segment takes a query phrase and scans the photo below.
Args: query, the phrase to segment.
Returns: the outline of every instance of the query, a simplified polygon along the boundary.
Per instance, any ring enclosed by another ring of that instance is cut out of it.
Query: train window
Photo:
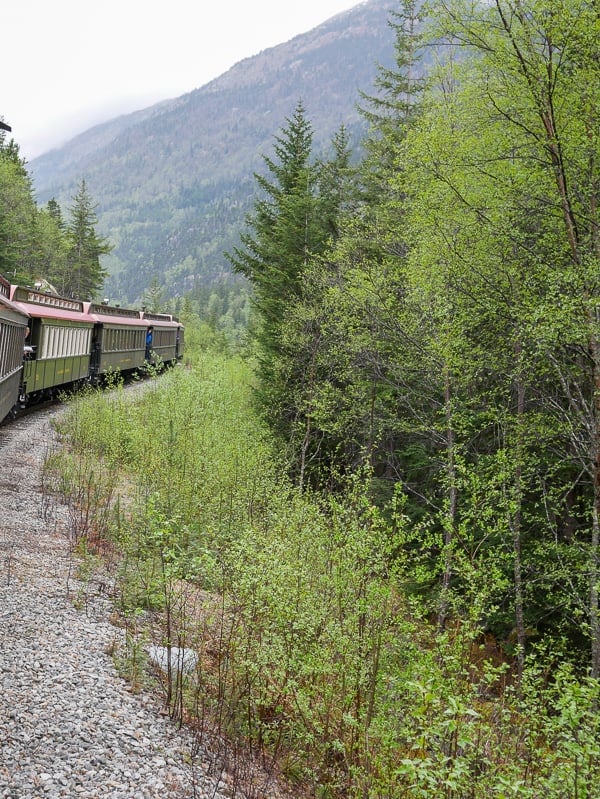
[[[12,325],[4,325],[4,334],[6,338],[6,342],[2,356],[2,362],[0,370],[3,373],[11,372],[14,368],[17,362],[15,356],[15,348],[16,338],[15,334],[18,330]],[[22,358],[22,346],[20,354]]]
[[[0,374],[4,375],[11,371],[13,362],[12,353],[13,349],[12,326],[4,323],[0,323]]]
[[[15,357],[15,333],[20,330],[13,325],[5,323],[0,323],[0,375],[3,376],[13,371],[19,362]],[[22,359],[22,347],[19,358]]]
[[[22,363],[24,350],[24,330],[20,327],[17,326],[13,328],[13,350],[11,360],[14,367],[15,368],[19,367]]]
[[[6,349],[8,345],[6,338],[7,325],[0,322],[0,375],[4,375],[7,370],[6,367]]]
[[[60,352],[61,344],[61,332],[60,328],[52,327],[52,342],[51,357],[56,358]]]
[[[60,357],[65,350],[66,328],[56,328],[54,336],[53,357]]]
[[[4,341],[0,355],[0,373],[5,374],[10,372],[14,369],[16,361],[15,356],[15,333],[17,329],[13,325],[5,324],[1,324],[0,328],[2,328],[2,337]],[[20,355],[22,356],[22,347]]]
[[[5,340],[7,326],[0,322],[0,374],[4,375],[5,371],[5,363],[6,359],[5,354],[5,350],[7,346],[6,339]]]
[[[44,359],[51,357],[51,349],[53,338],[53,329],[50,327],[42,327],[42,335],[43,339],[42,344],[42,353],[41,357]]]
[[[25,331],[23,326],[12,323],[0,322],[0,375],[4,376],[12,373],[22,366],[24,351],[24,335]]]

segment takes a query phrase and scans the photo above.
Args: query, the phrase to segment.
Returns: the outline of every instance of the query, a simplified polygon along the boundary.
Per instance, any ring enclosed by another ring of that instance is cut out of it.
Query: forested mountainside
[[[239,62],[221,77],[186,95],[119,118],[85,132],[61,148],[33,160],[29,165],[39,202],[55,198],[67,208],[82,178],[98,205],[98,231],[115,246],[105,263],[110,273],[106,291],[111,297],[134,302],[148,285],[160,283],[168,293],[178,294],[230,275],[230,268],[222,253],[235,245],[255,192],[254,171],[263,169],[262,154],[271,154],[274,137],[301,99],[314,128],[316,149],[325,148],[342,124],[346,127],[354,144],[359,141],[366,125],[357,109],[361,90],[370,94],[378,66],[393,64],[394,37],[388,23],[393,0],[369,0],[286,43]]]

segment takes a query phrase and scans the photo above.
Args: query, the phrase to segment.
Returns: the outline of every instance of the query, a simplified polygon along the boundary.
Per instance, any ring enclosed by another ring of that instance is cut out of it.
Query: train
[[[110,374],[119,373],[126,375],[152,367],[159,368],[174,365],[183,358],[184,327],[175,316],[112,306],[107,303],[86,302],[61,296],[40,288],[13,285],[0,275],[0,423],[20,409],[39,401],[53,398],[58,392],[88,383],[98,384]]]

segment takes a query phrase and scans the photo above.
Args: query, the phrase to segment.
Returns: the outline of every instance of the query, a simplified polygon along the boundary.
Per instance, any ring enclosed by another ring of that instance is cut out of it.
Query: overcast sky
[[[7,0],[3,5],[0,26],[0,117],[10,126],[22,156],[29,160],[61,144],[80,132],[103,120],[148,106],[160,100],[178,96],[206,84],[240,60],[285,41],[358,4],[357,0],[170,0]]]

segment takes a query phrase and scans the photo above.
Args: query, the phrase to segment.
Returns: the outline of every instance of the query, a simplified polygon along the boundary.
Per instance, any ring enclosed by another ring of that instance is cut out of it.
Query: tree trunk
[[[590,560],[589,568],[590,574],[590,606],[589,610],[591,646],[591,677],[600,678],[600,611],[599,607],[600,531],[600,343],[596,337],[592,336],[590,346],[593,363],[594,411],[592,449],[591,456],[593,468],[593,489],[592,530]]]
[[[438,612],[438,626],[440,630],[444,628],[448,612],[448,603],[453,567],[453,559],[452,548],[454,544],[455,536],[458,494],[456,475],[455,450],[455,435],[453,424],[451,401],[451,385],[447,366],[444,371],[445,412],[446,424],[446,445],[448,492],[448,510],[444,523],[444,570],[442,578],[440,602]]]
[[[517,404],[517,413],[516,426],[517,436],[515,449],[516,453],[516,465],[514,475],[515,510],[512,517],[513,552],[514,562],[513,568],[515,613],[515,622],[517,641],[517,671],[519,687],[522,682],[524,668],[526,639],[525,632],[521,548],[522,508],[523,478],[522,472],[523,444],[523,431],[525,404],[525,388],[522,378],[520,365],[516,384]],[[515,348],[515,354],[518,363],[522,354],[522,347],[519,341]]]

